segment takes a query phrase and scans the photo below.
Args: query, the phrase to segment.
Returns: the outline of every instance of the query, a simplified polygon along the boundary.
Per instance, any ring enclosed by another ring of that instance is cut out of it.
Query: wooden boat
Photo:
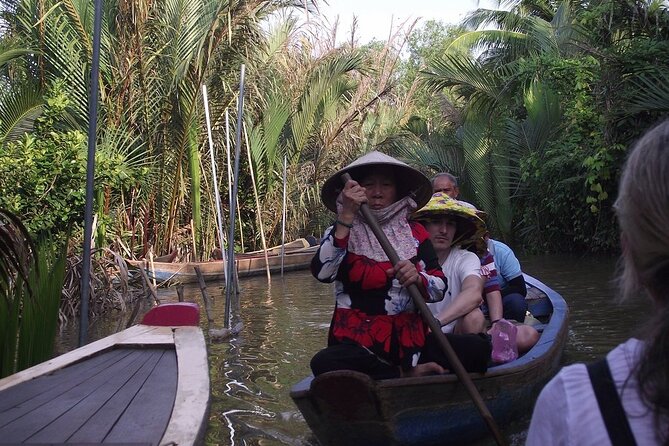
[[[312,238],[311,244],[310,241],[304,238],[300,238],[284,244],[283,247],[284,252],[287,253],[301,250],[305,248],[308,248],[316,244],[317,244],[317,240],[313,239],[313,237],[309,237]],[[279,245],[268,248],[267,251],[268,255],[280,255],[282,249],[282,245]],[[259,250],[238,254],[235,256],[251,256],[260,255],[264,256],[264,250]]]
[[[179,262],[175,263],[155,262],[146,268],[148,276],[162,282],[169,280],[184,283],[192,283],[198,280],[194,267],[198,266],[206,280],[225,280],[224,262],[220,261],[209,261],[207,262]],[[266,262],[264,252],[259,252],[236,254],[235,259],[238,277],[247,277],[266,273]],[[284,271],[293,271],[308,268],[318,246],[309,246],[287,250],[283,257]],[[271,273],[280,272],[282,259],[280,253],[273,252],[267,256]],[[126,260],[130,265],[140,268],[144,266],[144,261]]]
[[[206,346],[203,334],[199,327],[199,309],[195,303],[178,303],[156,306],[144,318],[142,323],[0,380],[0,444],[72,443],[85,444],[115,443],[152,445],[167,444],[190,445],[201,443],[205,432],[209,405],[209,375]]]
[[[468,444],[489,434],[486,425],[464,387],[453,374],[376,381],[363,374],[352,371],[338,371],[304,379],[291,389],[290,395],[321,444],[325,446],[358,444],[373,445],[455,445]],[[528,352],[517,360],[489,368],[485,374],[471,374],[474,383],[498,424],[502,427],[513,420],[529,414],[542,387],[558,370],[567,334],[568,309],[563,298],[538,280],[526,275],[528,287],[528,302],[532,315],[541,323],[535,326],[541,333],[538,343]]]

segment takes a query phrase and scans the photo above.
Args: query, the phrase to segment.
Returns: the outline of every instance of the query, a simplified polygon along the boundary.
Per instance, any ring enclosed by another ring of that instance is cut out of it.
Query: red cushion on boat
[[[198,326],[200,317],[199,307],[197,304],[188,302],[180,302],[178,303],[168,303],[159,305],[151,309],[143,318],[141,323],[145,325],[162,326]]]

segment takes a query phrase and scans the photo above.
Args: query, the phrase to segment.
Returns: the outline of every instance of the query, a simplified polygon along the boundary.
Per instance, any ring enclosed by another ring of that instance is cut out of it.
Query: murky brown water
[[[212,407],[206,440],[207,444],[236,445],[313,445],[317,444],[289,396],[290,387],[309,373],[309,360],[314,353],[324,346],[332,309],[332,286],[318,283],[308,272],[287,273],[285,278],[274,277],[269,285],[265,277],[243,279],[240,284],[239,305],[233,311],[234,322],[241,320],[244,328],[237,337],[226,342],[209,344],[209,352],[212,392]],[[563,363],[589,360],[603,356],[607,351],[630,336],[649,313],[646,301],[640,301],[618,305],[610,283],[616,266],[613,258],[583,258],[563,256],[521,257],[524,270],[563,295],[570,307],[570,330]],[[224,294],[220,284],[210,284],[207,291],[215,300],[213,310],[216,327],[222,326],[224,317]],[[523,444],[529,415],[507,431],[513,444]],[[97,337],[120,323],[116,321],[99,322],[92,336]],[[186,299],[202,304],[199,288],[186,289]],[[176,294],[170,289],[163,296],[176,300]],[[207,327],[204,314],[202,327]]]

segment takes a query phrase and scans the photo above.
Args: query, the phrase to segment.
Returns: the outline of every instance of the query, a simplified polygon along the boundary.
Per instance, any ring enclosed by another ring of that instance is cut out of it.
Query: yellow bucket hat
[[[466,247],[474,243],[484,235],[487,231],[485,223],[477,214],[476,210],[463,204],[457,200],[451,198],[443,192],[439,192],[432,195],[432,197],[426,205],[413,213],[412,219],[421,222],[426,222],[436,217],[446,215],[451,216],[456,218],[458,222],[458,229],[454,238],[454,244],[462,245]]]

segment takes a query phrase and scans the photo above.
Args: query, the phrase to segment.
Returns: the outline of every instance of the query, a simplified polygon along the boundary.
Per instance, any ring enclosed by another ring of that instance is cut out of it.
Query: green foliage
[[[28,298],[24,297],[21,314],[16,370],[22,370],[51,358],[58,325],[58,316],[67,260],[67,236],[64,242],[58,243],[51,239],[44,239],[38,245],[36,254],[35,265],[32,269],[28,281],[34,290],[33,295]]]
[[[401,154],[408,161],[425,161],[425,170],[449,170],[461,178],[463,196],[486,208],[500,232],[518,234],[525,245],[541,250],[607,251],[617,243],[612,208],[618,174],[627,147],[647,128],[669,112],[669,13],[661,1],[521,1],[502,11],[479,9],[455,28],[432,21],[414,30],[406,42],[375,42],[358,49],[353,42],[333,49],[331,37],[314,42],[312,29],[301,29],[292,17],[273,30],[259,26],[263,19],[288,3],[265,1],[171,0],[151,3],[141,0],[135,5],[110,1],[105,8],[101,52],[99,141],[95,182],[100,242],[110,230],[136,254],[152,245],[156,251],[172,250],[192,218],[198,238],[203,227],[201,254],[213,238],[212,183],[199,169],[209,172],[209,157],[203,157],[205,130],[199,91],[202,83],[208,86],[214,147],[221,153],[227,142],[225,115],[235,108],[240,63],[247,67],[244,121],[248,128],[251,161],[242,150],[239,206],[246,243],[259,240],[249,165],[253,165],[264,221],[276,221],[282,192],[282,160],[288,158],[288,228],[294,236],[329,218],[318,204],[318,182],[365,150],[382,147]],[[10,41],[0,48],[2,88],[0,102],[0,204],[17,211],[34,233],[53,232],[81,220],[87,119],[87,76],[91,53],[92,11],[90,0],[77,3],[25,0],[7,12]],[[42,94],[55,79],[66,79],[60,90]],[[266,231],[276,242],[279,224]],[[191,233],[180,239],[191,243]]]
[[[614,172],[620,161],[615,152],[616,147],[606,146],[604,132],[604,118],[601,113],[595,87],[600,76],[600,67],[598,61],[591,57],[572,59],[544,57],[525,64],[524,71],[529,76],[538,75],[557,92],[561,99],[562,119],[560,134],[548,144],[545,150],[531,152],[521,160],[521,177],[525,193],[518,207],[520,215],[521,239],[527,245],[539,250],[582,251],[611,251],[618,240],[610,211],[612,197],[607,191],[614,186]]]
[[[443,107],[446,101],[442,94],[437,94],[428,89],[415,87],[419,72],[438,58],[445,54],[450,43],[465,31],[461,26],[447,25],[439,21],[429,20],[410,34],[407,44],[408,57],[402,61],[398,71],[399,78],[398,93],[403,94],[413,93],[414,114],[425,120],[432,129],[445,120]]]
[[[516,234],[525,247],[539,251],[610,251],[616,249],[618,239],[612,203],[615,198],[619,172],[628,147],[645,130],[669,111],[669,98],[666,75],[669,70],[669,11],[657,2],[621,2],[614,0],[595,0],[586,2],[518,2],[509,11],[477,10],[462,23],[471,31],[456,39],[445,54],[435,60],[424,74],[426,84],[436,90],[445,89],[463,98],[463,121],[456,134],[462,137],[465,162],[464,170],[474,172],[472,183],[483,207],[494,206],[493,213],[513,212]],[[512,193],[510,205],[499,192],[505,189]],[[476,162],[483,159],[491,166],[487,171]],[[491,23],[494,29],[482,29]]]
[[[25,135],[19,140],[8,143],[0,155],[0,206],[8,209],[16,214],[23,220],[31,233],[37,235],[60,233],[71,224],[82,220],[85,197],[86,143],[85,135],[78,131],[56,131],[59,118],[69,103],[65,95],[56,87],[52,95],[48,98],[44,114],[37,119],[34,132]]]
[[[0,155],[0,205],[18,215],[25,223],[30,233],[36,236],[61,235],[70,227],[83,221],[85,201],[85,190],[87,147],[86,135],[82,131],[61,129],[71,102],[64,92],[62,83],[56,83],[47,97],[44,112],[35,122],[34,132],[24,134],[20,139],[7,143]],[[138,158],[136,145],[131,141],[124,145],[120,138],[112,138],[113,132],[108,130],[105,138],[96,150],[95,186],[99,197],[106,190],[123,191],[142,181],[149,173],[146,161]],[[99,206],[100,215],[105,214]]]
[[[25,226],[11,212],[0,209],[0,244],[5,248],[0,251],[0,281],[1,285],[0,290],[0,377],[9,375],[51,358],[57,330],[59,309],[65,272],[67,239],[60,243],[50,239],[43,239],[35,248]]]

